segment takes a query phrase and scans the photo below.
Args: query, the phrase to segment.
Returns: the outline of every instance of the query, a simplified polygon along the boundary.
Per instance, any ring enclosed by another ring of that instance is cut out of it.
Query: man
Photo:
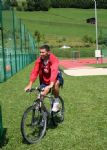
[[[55,97],[55,100],[53,106],[52,111],[57,112],[58,110],[59,100],[58,95],[59,97],[59,89],[60,85],[63,85],[63,80],[61,72],[58,69],[59,62],[57,58],[57,57],[50,52],[50,48],[48,45],[44,45],[40,47],[40,57],[35,61],[35,65],[31,73],[30,78],[29,84],[26,86],[25,91],[28,91],[26,90],[31,89],[32,85],[37,78],[39,74],[40,87],[45,89],[44,90],[42,93],[43,96],[45,96],[50,90],[52,88],[53,93]]]

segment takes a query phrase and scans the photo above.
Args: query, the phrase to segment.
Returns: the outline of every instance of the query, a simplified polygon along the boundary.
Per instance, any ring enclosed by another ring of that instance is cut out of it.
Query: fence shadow
[[[3,130],[3,134],[0,141],[0,148],[2,148],[2,147],[7,145],[9,141],[9,140],[6,136],[7,132],[7,128],[4,128]]]

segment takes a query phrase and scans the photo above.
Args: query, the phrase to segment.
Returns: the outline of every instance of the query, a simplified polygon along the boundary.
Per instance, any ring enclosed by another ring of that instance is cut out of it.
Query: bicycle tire
[[[65,109],[64,105],[64,101],[59,95],[59,111],[57,112],[53,112],[52,110],[51,114],[53,125],[56,126],[60,123],[62,123],[64,120],[64,113]]]
[[[23,139],[28,143],[31,144],[39,142],[44,135],[46,131],[47,121],[47,117],[44,111],[36,108],[37,104],[36,102],[36,104],[27,108],[24,113],[22,117],[21,124],[21,131]],[[40,125],[42,124],[40,124],[42,120],[44,121],[42,126]],[[26,122],[26,121],[30,121],[31,122]],[[26,127],[28,128],[26,131]],[[30,131],[31,129],[31,133]],[[28,118],[29,117],[31,118]],[[28,119],[30,120],[27,120]]]

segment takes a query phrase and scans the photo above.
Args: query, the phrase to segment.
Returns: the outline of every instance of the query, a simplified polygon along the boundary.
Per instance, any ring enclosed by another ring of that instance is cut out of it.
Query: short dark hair
[[[44,45],[39,48],[41,49],[45,49],[47,52],[50,51],[50,47],[48,45]]]

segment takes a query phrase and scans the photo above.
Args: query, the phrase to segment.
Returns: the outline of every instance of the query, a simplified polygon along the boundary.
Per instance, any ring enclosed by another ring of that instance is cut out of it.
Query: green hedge
[[[68,49],[54,48],[52,51],[57,57],[68,58],[72,58],[73,56],[73,51],[78,51],[80,53],[80,57],[82,58],[87,57],[94,57],[95,55],[95,50],[86,48],[80,48],[78,49],[74,48],[76,49],[72,48]]]

